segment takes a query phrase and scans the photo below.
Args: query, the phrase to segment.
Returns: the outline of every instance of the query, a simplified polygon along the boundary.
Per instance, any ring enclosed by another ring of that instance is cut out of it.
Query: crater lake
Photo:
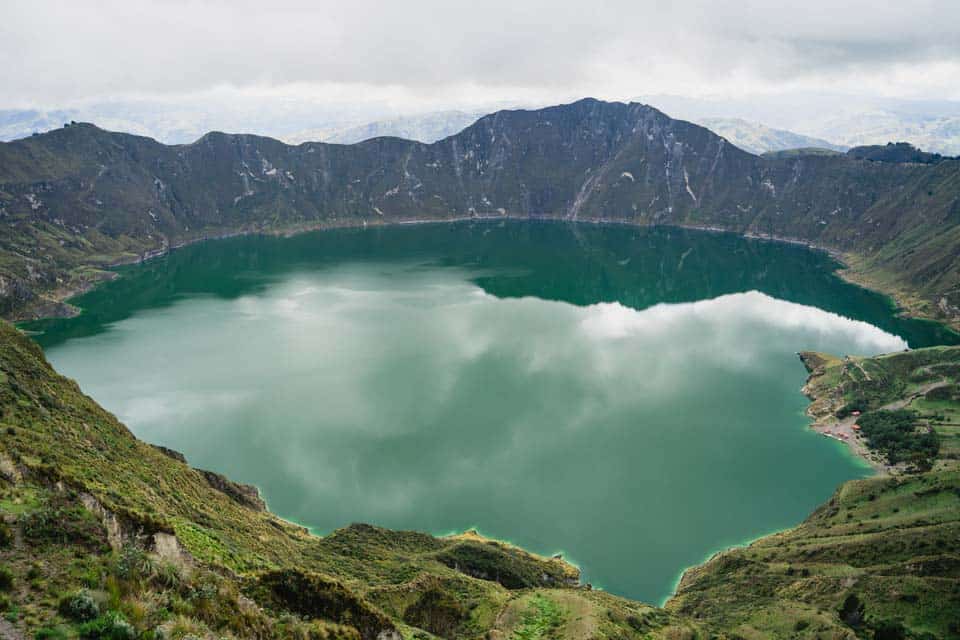
[[[831,257],[799,246],[682,229],[507,221],[333,230],[289,237],[248,236],[191,245],[145,263],[118,269],[119,277],[76,299],[81,316],[30,324],[52,364],[133,429],[138,438],[182,451],[191,464],[258,486],[272,510],[321,534],[353,522],[445,534],[472,529],[543,554],[561,553],[582,568],[584,580],[624,596],[656,603],[670,595],[681,572],[719,550],[798,523],[843,481],[871,473],[841,445],[809,431],[799,350],[865,355],[957,341],[940,325],[898,317],[887,299],[838,279]]]

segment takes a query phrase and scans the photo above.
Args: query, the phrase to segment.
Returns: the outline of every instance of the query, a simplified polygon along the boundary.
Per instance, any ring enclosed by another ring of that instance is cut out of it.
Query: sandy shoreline
[[[884,460],[882,455],[868,448],[862,436],[853,428],[856,424],[857,416],[849,416],[843,419],[816,420],[810,424],[810,429],[823,436],[830,438],[847,445],[852,454],[869,464],[877,474],[886,475],[896,473],[896,468]]]

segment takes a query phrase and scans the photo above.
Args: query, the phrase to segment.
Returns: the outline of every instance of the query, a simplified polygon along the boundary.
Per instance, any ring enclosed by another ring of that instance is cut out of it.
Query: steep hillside
[[[956,249],[960,223],[960,160],[927,166],[815,155],[763,158],[742,151],[710,131],[640,104],[605,103],[589,99],[535,111],[503,111],[484,117],[460,133],[430,145],[383,137],[348,146],[308,143],[292,147],[266,137],[210,133],[191,145],[166,146],[147,138],[107,132],[83,123],[0,146],[0,312],[11,319],[56,311],[56,300],[96,279],[96,269],[118,261],[136,259],[194,239],[248,231],[283,232],[307,228],[477,216],[533,216],[696,226],[803,240],[850,254],[854,277],[897,294],[919,314],[955,318],[960,312]]]
[[[54,373],[35,344],[6,323],[0,323],[0,635],[7,637],[110,639],[271,638],[386,640],[393,638],[587,639],[592,638],[869,638],[960,638],[960,478],[956,432],[960,418],[960,348],[935,348],[852,362],[808,353],[814,399],[840,398],[832,407],[858,400],[866,416],[900,400],[918,414],[917,436],[932,427],[941,439],[932,470],[852,481],[796,528],[726,552],[687,572],[665,611],[578,585],[579,571],[559,559],[539,557],[471,533],[445,538],[355,524],[320,538],[265,511],[254,490],[215,474],[191,468],[178,453],[143,443],[68,380]]]
[[[37,346],[11,326],[0,321],[0,606],[4,615],[0,636],[50,638],[257,638],[359,638],[367,640],[407,637],[500,637],[543,625],[566,637],[697,637],[702,624],[686,622],[661,610],[580,587],[578,570],[560,559],[539,557],[471,533],[445,538],[355,524],[320,538],[267,512],[253,489],[189,466],[179,454],[138,441],[121,423],[50,368]]]
[[[891,639],[914,638],[960,638],[960,479],[958,435],[960,430],[960,347],[940,347],[867,358],[840,358],[811,352],[801,356],[812,374],[805,389],[813,401],[809,412],[819,423],[833,421],[833,433],[841,433],[841,426],[873,454],[893,463],[892,474],[848,482],[797,528],[760,539],[748,546],[719,554],[703,565],[687,571],[667,609],[677,614],[695,616],[745,638],[788,637],[813,633],[838,616],[857,637]],[[895,429],[872,428],[895,424]],[[857,430],[848,429],[856,420]]]

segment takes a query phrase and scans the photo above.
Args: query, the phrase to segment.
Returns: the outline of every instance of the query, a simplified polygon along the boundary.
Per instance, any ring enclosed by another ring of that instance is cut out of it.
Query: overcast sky
[[[341,102],[386,101],[402,110],[497,102],[555,102],[588,95],[612,99],[660,93],[694,96],[784,92],[815,89],[898,97],[960,99],[960,0],[845,0],[795,2],[748,0],[577,2],[516,0],[371,2],[366,0],[229,2],[0,0],[0,108],[31,106],[48,108],[84,102],[139,97],[179,100],[238,94]]]

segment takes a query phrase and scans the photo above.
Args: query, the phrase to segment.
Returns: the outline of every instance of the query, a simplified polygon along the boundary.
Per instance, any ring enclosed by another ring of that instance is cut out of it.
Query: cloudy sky
[[[386,102],[403,111],[499,102],[553,102],[588,95],[612,99],[660,93],[721,96],[824,90],[910,98],[960,99],[960,3],[956,0],[866,1],[700,0],[681,2],[524,0],[461,2],[457,0],[268,2],[102,1],[0,0],[0,69],[0,108],[61,106],[87,101],[138,98],[166,100],[229,100],[232,95],[338,103]]]

